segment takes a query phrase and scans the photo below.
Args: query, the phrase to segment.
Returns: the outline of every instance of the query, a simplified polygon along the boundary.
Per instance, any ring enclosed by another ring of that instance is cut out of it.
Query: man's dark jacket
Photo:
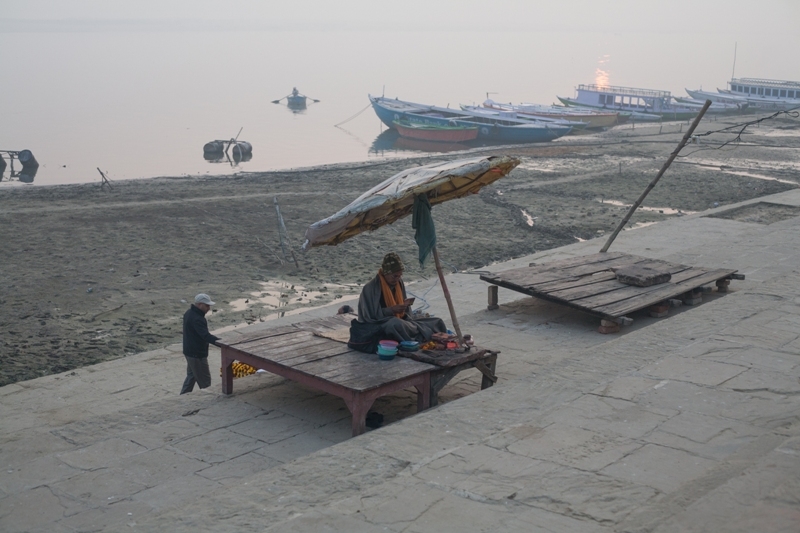
[[[215,343],[219,338],[211,334],[208,330],[207,322],[203,311],[196,306],[192,305],[186,312],[183,319],[183,352],[185,356],[197,358],[207,358],[209,343]]]

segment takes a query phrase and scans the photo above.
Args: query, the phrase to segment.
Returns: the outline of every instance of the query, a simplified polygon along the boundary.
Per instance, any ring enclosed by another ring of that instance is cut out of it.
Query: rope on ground
[[[413,297],[423,302],[423,304],[415,309],[415,312],[422,312],[431,307],[426,298],[425,298],[430,291],[439,284],[438,276],[434,281],[434,283],[423,292],[422,295],[418,295],[407,289],[407,293]]]
[[[778,111],[770,115],[746,122],[736,124],[723,128],[715,130],[711,130],[704,133],[692,135],[693,142],[698,142],[698,138],[712,135],[716,133],[734,133],[729,130],[739,130],[734,137],[724,142],[718,146],[705,146],[692,151],[687,154],[676,156],[683,158],[688,157],[697,152],[704,150],[721,150],[726,146],[734,143],[738,146],[742,141],[741,137],[750,126],[757,125],[764,121],[771,120],[783,115],[792,118],[796,118],[800,117],[800,112],[796,111],[800,108],[799,106],[790,109]]]
[[[358,116],[371,107],[371,103],[354,115],[339,123],[334,125],[334,127],[338,127],[352,120]]]

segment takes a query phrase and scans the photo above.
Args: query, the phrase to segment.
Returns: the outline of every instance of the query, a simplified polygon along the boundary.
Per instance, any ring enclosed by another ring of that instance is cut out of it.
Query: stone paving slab
[[[733,282],[729,294],[710,293],[698,307],[674,309],[666,320],[636,314],[633,325],[614,335],[598,335],[593,317],[501,289],[500,310],[486,311],[486,285],[473,273],[448,276],[464,330],[500,351],[497,386],[480,392],[478,372],[464,373],[443,391],[443,404],[416,416],[412,391],[376,404],[393,424],[349,439],[349,416],[341,401],[264,373],[237,379],[234,396],[198,392],[177,396],[185,366],[179,345],[0,388],[0,531],[368,531],[796,531],[800,501],[800,381],[800,273],[800,222],[793,218],[767,226],[707,217],[702,213],[621,234],[614,249],[677,262],[741,269],[749,279]],[[597,251],[598,242],[590,241],[489,267],[500,270]],[[332,308],[252,326],[261,329],[334,312]],[[772,202],[800,205],[800,190],[770,197]],[[432,311],[446,316],[443,299],[431,292]],[[219,350],[211,350],[210,366],[219,366]]]

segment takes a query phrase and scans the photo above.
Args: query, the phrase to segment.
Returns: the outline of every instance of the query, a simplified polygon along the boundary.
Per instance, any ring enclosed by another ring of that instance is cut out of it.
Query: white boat
[[[709,109],[710,112],[727,112],[725,111],[735,112],[749,107],[746,101],[738,103],[719,101],[713,101]],[[684,105],[692,106],[696,106],[698,109],[705,105],[706,99],[701,99],[693,97],[673,97],[676,101]]]
[[[483,107],[500,111],[515,112],[522,115],[527,115],[544,118],[558,118],[569,121],[585,123],[587,129],[612,127],[619,122],[619,112],[606,112],[586,108],[580,109],[563,106],[552,106],[526,103],[516,104],[504,104],[488,99],[483,102]]]
[[[714,92],[699,90],[693,90],[685,89],[689,96],[699,101],[711,100],[714,103],[738,104],[746,107],[748,103],[747,98],[718,92]]]
[[[608,111],[615,111],[627,116],[636,121],[684,120],[695,117],[699,111],[693,106],[681,106],[673,104],[671,93],[666,91],[614,86],[606,86],[594,84],[581,84],[576,89],[576,94],[575,98],[557,97],[561,102],[568,106],[586,107]]]
[[[726,96],[744,97],[750,106],[765,109],[788,109],[800,106],[800,81],[789,81],[749,78],[732,78],[726,90],[718,89],[719,93]]]

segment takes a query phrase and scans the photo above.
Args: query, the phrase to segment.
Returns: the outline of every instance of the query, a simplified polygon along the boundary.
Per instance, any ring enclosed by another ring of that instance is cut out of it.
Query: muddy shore
[[[208,321],[212,329],[260,320],[354,296],[375,273],[384,253],[396,250],[407,261],[406,281],[434,279],[433,266],[418,269],[410,219],[338,245],[299,253],[304,230],[310,224],[338,210],[373,185],[410,166],[464,157],[463,152],[402,159],[276,172],[200,178],[162,178],[114,182],[111,191],[94,184],[45,187],[23,187],[0,189],[1,256],[0,280],[0,386],[152,349],[180,340],[181,316],[196,292],[208,292],[218,304]],[[443,204],[434,209],[440,254],[450,268],[466,270],[586,239],[606,237],[654,176],[678,142],[687,124],[669,123],[662,126],[621,126],[603,133],[569,138],[543,145],[502,147],[493,151],[519,157],[523,162],[507,177],[473,197]],[[630,228],[798,187],[800,180],[800,120],[782,118],[749,130],[740,143],[717,150],[713,147],[731,136],[709,136],[685,149],[631,221]],[[297,260],[282,258],[273,199],[277,198]],[[738,121],[703,122],[697,132],[716,129]]]

